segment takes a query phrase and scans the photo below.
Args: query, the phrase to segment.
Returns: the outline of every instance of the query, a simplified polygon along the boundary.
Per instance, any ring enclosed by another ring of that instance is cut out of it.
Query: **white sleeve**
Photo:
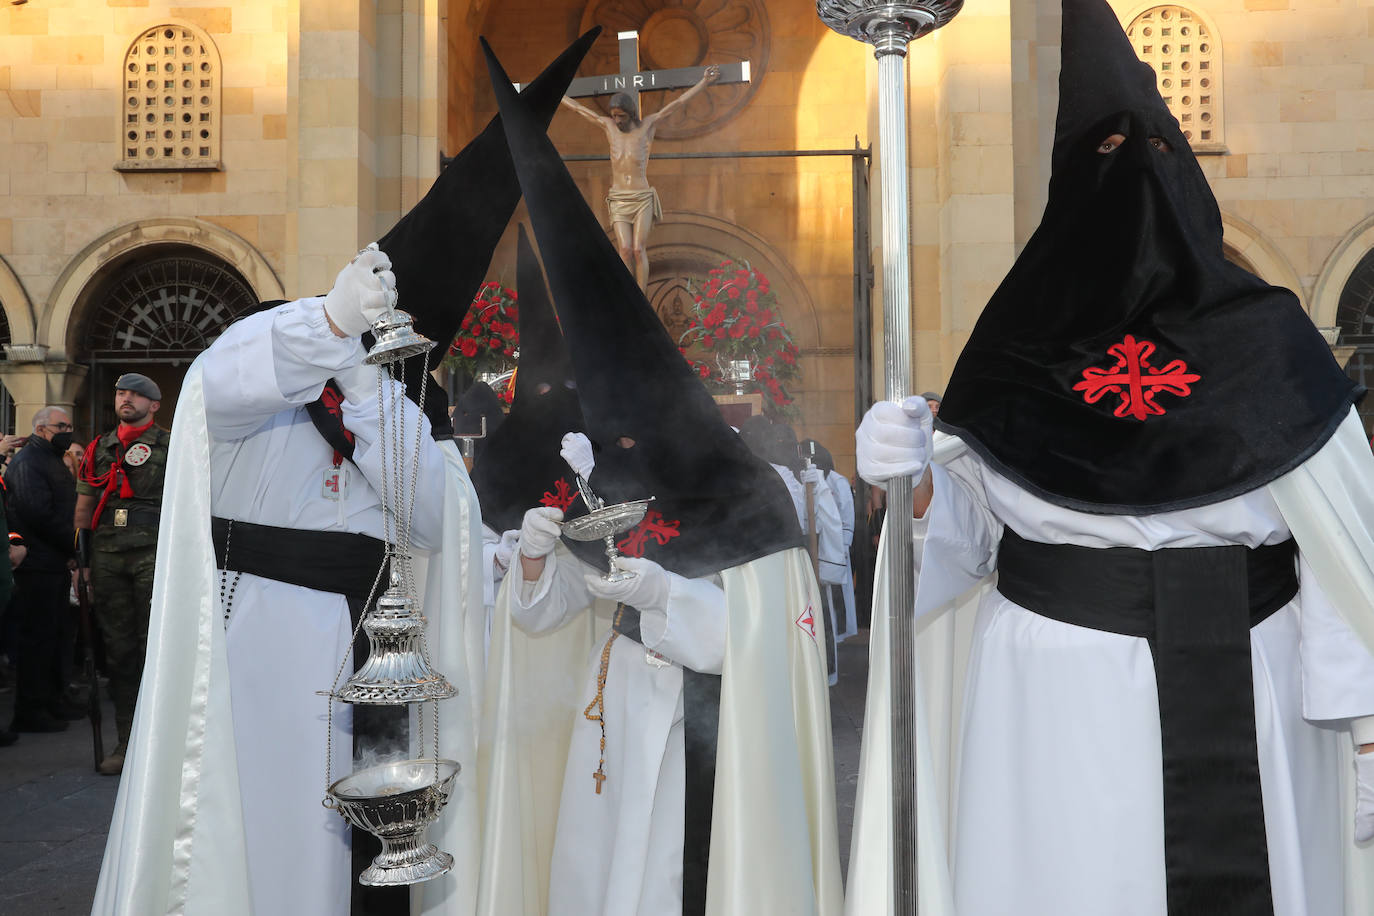
[[[918,616],[941,606],[963,594],[992,572],[1003,527],[988,507],[981,483],[980,466],[969,458],[959,458],[947,465],[931,464],[934,493],[930,508],[922,518],[913,518],[914,560],[917,582],[916,612]]]
[[[281,411],[307,404],[319,398],[325,382],[339,371],[359,364],[364,356],[360,339],[336,337],[329,327],[320,296],[291,302],[238,321],[229,327],[200,358],[208,427],[213,437],[224,441],[244,438]]]
[[[819,562],[822,582],[839,582],[843,580],[846,570],[841,516],[833,490],[823,482],[816,488],[814,501],[817,524]]]
[[[670,572],[670,589],[666,613],[641,611],[640,630],[642,644],[687,668],[706,674],[722,674],[726,636],[726,605],[723,588],[707,579],[688,579]]]
[[[544,567],[539,578],[533,582],[526,580],[517,572],[518,560],[512,563],[513,580],[508,587],[513,589],[510,600],[512,616],[521,629],[533,636],[558,629],[576,614],[593,603],[593,596],[587,591],[583,575],[590,570],[563,545],[558,543],[553,552],[546,555]]]
[[[1300,590],[1300,654],[1304,718],[1315,721],[1329,721],[1374,715],[1374,658],[1337,611],[1321,588],[1305,556],[1300,554],[1299,572]]]
[[[392,436],[399,437],[404,467],[409,474],[414,466],[416,446],[418,441],[418,470],[415,474],[414,505],[411,519],[414,544],[425,549],[437,549],[442,529],[443,494],[447,469],[443,455],[432,436],[429,420],[405,394],[404,384],[384,376],[380,390],[382,401],[378,399],[378,377],[386,375],[383,369],[367,366],[346,367],[333,374],[345,398],[340,406],[345,427],[354,435],[353,462],[377,494],[383,492],[383,463],[387,462],[388,472],[396,457],[392,449]],[[380,404],[385,403],[387,448],[378,448]]]
[[[846,551],[852,546],[854,534],[854,498],[848,480],[841,476],[836,472],[831,472],[828,476],[827,481],[833,492],[840,518],[843,546]]]

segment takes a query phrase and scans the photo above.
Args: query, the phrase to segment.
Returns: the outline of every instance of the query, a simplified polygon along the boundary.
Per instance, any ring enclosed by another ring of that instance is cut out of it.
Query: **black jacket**
[[[75,480],[52,443],[37,435],[32,435],[9,462],[5,475],[8,497],[10,529],[23,536],[28,552],[22,567],[23,572],[66,570],[68,560],[74,556],[74,514],[76,499]]]

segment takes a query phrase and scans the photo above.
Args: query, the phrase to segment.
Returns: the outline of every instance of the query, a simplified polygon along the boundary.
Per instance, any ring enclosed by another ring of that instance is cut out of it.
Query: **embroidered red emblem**
[[[1111,346],[1107,352],[1118,360],[1110,368],[1090,367],[1083,371],[1084,379],[1073,386],[1075,391],[1082,391],[1085,403],[1094,404],[1108,393],[1118,394],[1120,401],[1113,414],[1118,418],[1131,417],[1143,421],[1150,415],[1164,415],[1167,411],[1155,401],[1156,395],[1161,391],[1184,397],[1191,395],[1191,384],[1200,380],[1200,376],[1189,372],[1184,360],[1173,360],[1160,370],[1150,366],[1149,358],[1157,348],[1154,343],[1127,335],[1122,342]]]
[[[817,639],[814,613],[812,608],[809,604],[806,609],[796,621],[797,626],[810,636],[813,640]]]
[[[617,547],[622,554],[633,557],[642,557],[649,541],[652,540],[661,546],[665,544],[671,539],[680,535],[680,520],[667,520],[656,510],[650,510],[637,526],[629,531],[626,536],[617,542]]]
[[[565,480],[560,478],[554,482],[553,491],[545,491],[541,499],[541,504],[547,507],[554,507],[566,512],[577,497],[577,493],[572,490],[570,486]]]

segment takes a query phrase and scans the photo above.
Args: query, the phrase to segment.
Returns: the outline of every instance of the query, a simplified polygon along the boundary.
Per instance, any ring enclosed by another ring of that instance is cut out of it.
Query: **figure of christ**
[[[629,93],[618,93],[612,97],[609,117],[600,115],[567,97],[561,101],[568,108],[602,127],[609,142],[612,173],[612,188],[607,195],[607,204],[620,255],[642,290],[646,288],[649,275],[647,240],[653,221],[662,218],[662,209],[657,192],[647,181],[646,168],[655,131],[662,121],[719,78],[719,67],[711,66],[706,68],[700,81],[657,111],[641,119],[636,115],[637,105]]]

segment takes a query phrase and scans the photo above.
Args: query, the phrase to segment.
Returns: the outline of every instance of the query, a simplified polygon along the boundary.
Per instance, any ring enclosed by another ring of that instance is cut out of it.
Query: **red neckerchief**
[[[115,451],[115,459],[108,471],[97,476],[94,471],[96,451],[101,440],[97,438],[87,446],[80,467],[80,479],[93,487],[103,488],[103,492],[92,516],[91,529],[98,527],[100,517],[107,502],[117,487],[121,499],[128,499],[135,496],[124,463],[126,449],[154,424],[151,417],[142,427],[130,427],[122,424],[115,429],[118,441]]]

